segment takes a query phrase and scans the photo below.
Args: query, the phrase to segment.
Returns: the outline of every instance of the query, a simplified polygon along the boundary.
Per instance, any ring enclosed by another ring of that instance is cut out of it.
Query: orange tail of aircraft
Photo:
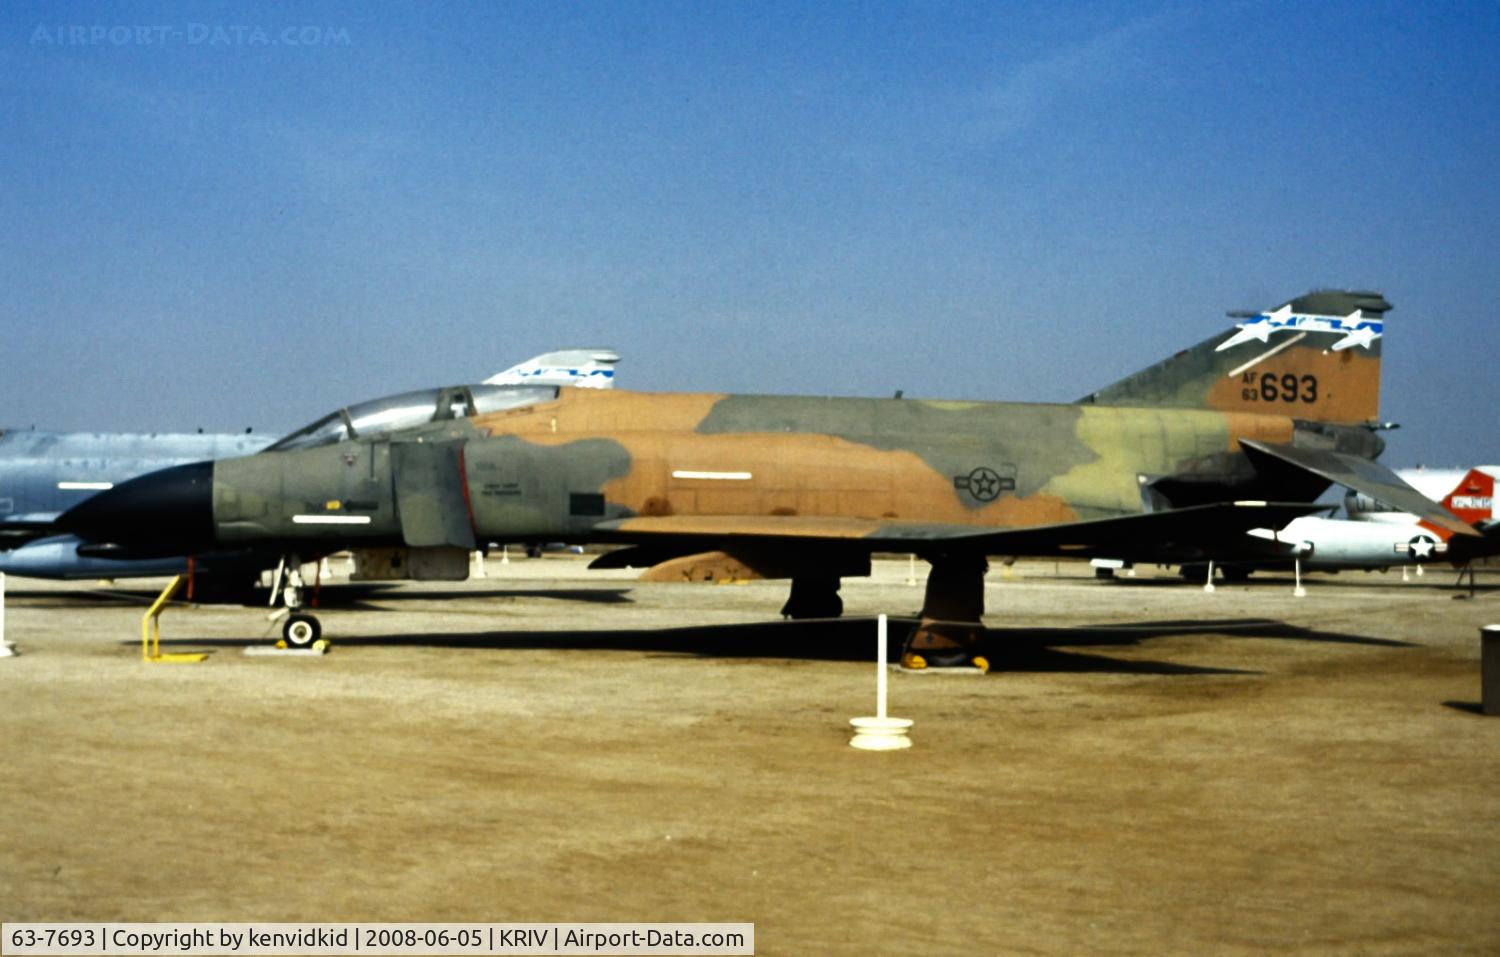
[[[1495,522],[1494,503],[1495,475],[1478,468],[1472,468],[1452,491],[1442,499],[1441,505],[1467,524],[1483,527]]]
[[[1231,412],[1280,414],[1303,420],[1349,424],[1374,423],[1379,417],[1381,342],[1385,313],[1392,308],[1380,293],[1365,291],[1314,291],[1264,313],[1230,313],[1238,321],[1235,327],[1083,398],[1080,402],[1104,405],[1191,408]]]

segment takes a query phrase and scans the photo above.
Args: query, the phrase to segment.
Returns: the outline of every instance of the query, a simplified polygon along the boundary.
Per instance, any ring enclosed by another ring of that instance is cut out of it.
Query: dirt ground
[[[335,650],[323,659],[253,658],[240,653],[272,632],[262,608],[173,606],[162,620],[167,645],[214,651],[201,665],[143,665],[137,645],[148,586],[9,582],[7,630],[24,655],[0,662],[0,920],[754,921],[759,954],[1178,953],[1443,954],[1500,952],[1500,720],[1479,716],[1479,625],[1500,619],[1500,589],[1456,601],[1449,570],[1403,584],[1397,574],[1321,578],[1297,601],[1287,581],[1203,590],[1148,577],[1095,583],[1086,567],[1035,563],[989,573],[987,624],[997,671],[985,677],[892,675],[891,714],[915,719],[911,751],[869,754],[848,748],[848,719],[874,709],[873,613],[911,614],[921,602],[903,561],[878,563],[873,579],[846,581],[842,622],[777,622],[786,584],[650,585],[552,557],[501,565],[469,583],[327,588],[322,618]]]

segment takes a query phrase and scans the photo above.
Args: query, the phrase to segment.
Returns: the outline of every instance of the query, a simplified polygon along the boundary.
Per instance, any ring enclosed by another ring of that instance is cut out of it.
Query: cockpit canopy
[[[351,405],[321,418],[275,442],[265,451],[283,451],[328,445],[352,438],[367,439],[435,422],[524,407],[555,399],[559,393],[556,387],[473,385],[413,391]]]

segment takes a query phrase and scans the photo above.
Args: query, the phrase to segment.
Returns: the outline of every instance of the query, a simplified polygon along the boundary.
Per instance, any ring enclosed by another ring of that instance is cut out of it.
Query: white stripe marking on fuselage
[[[731,481],[743,481],[752,479],[752,473],[747,471],[710,471],[688,470],[675,470],[671,473],[673,478],[682,479],[722,480]]]

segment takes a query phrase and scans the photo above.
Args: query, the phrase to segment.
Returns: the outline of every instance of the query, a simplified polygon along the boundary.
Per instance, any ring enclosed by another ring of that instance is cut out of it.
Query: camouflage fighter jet
[[[340,549],[386,550],[411,577],[465,578],[468,551],[484,541],[561,541],[625,545],[595,564],[645,564],[722,550],[765,576],[792,579],[786,616],[837,616],[841,577],[868,574],[872,552],[915,553],[931,564],[920,621],[907,639],[903,660],[908,667],[985,665],[975,660],[989,556],[1097,556],[1151,550],[1161,561],[1189,561],[1256,527],[1277,527],[1320,508],[1309,504],[1333,482],[1370,493],[1464,536],[1474,531],[1376,464],[1382,316],[1390,305],[1377,293],[1323,292],[1302,296],[1072,404],[1048,404],[500,388],[459,415],[444,402],[406,412],[423,423],[376,435],[349,435],[325,419],[258,456],[182,466],[127,482],[71,510],[60,522],[79,536],[141,554],[269,544],[294,557]],[[317,621],[300,613],[289,617],[284,633],[295,642],[317,638]]]

